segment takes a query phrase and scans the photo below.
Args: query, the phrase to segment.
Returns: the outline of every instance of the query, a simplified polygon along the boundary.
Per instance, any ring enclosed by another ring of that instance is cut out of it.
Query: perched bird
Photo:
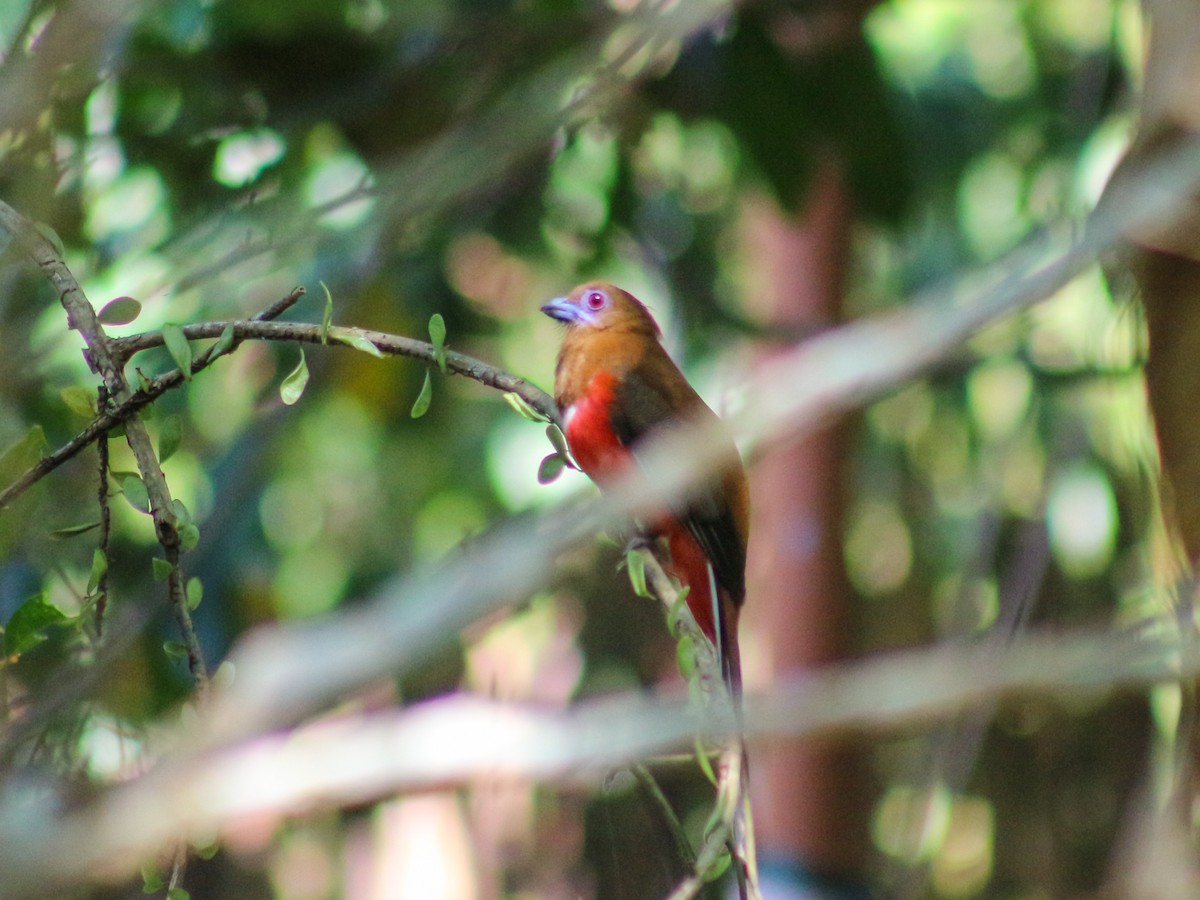
[[[602,488],[624,472],[637,456],[640,442],[648,434],[665,426],[714,422],[717,417],[694,390],[660,343],[661,331],[644,305],[626,291],[603,281],[582,284],[566,296],[555,298],[540,309],[566,326],[556,368],[555,398],[562,414],[567,444],[579,467]],[[728,445],[728,465],[678,507],[653,517],[646,527],[651,535],[665,538],[670,554],[669,571],[689,590],[685,601],[700,628],[716,648],[724,679],[736,701],[742,690],[737,632],[739,613],[745,598],[745,567],[748,526],[748,489],[742,465],[731,439],[722,438]]]

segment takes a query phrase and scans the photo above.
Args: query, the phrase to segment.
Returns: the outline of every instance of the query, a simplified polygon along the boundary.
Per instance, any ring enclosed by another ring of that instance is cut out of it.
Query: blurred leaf
[[[186,587],[186,597],[188,609],[193,611],[198,608],[202,600],[203,594],[203,583],[199,577],[194,576],[188,579]]]
[[[45,639],[42,631],[51,625],[66,620],[66,616],[41,593],[33,596],[24,601],[9,619],[4,632],[5,651],[7,656],[19,656]]]
[[[190,896],[189,892],[184,887],[174,887],[169,890],[167,896],[167,900],[189,900]],[[728,865],[728,859],[726,859],[726,865]]]
[[[101,523],[98,520],[93,522],[70,526],[50,532],[48,536],[53,539],[60,540],[80,535],[99,527]]]
[[[423,385],[411,409],[410,416],[415,419],[423,416],[428,410],[430,406],[432,397],[432,385],[430,372],[426,369]]]
[[[562,473],[566,464],[565,457],[558,453],[554,453],[546,456],[542,459],[537,472],[537,479],[539,483],[545,485],[554,482]]]
[[[685,634],[679,637],[676,643],[676,656],[677,668],[685,681],[690,681],[695,674],[695,647],[694,642],[690,635]]]
[[[135,371],[139,387],[144,392],[149,392],[151,388],[151,379],[145,375],[139,366]]]
[[[138,474],[125,472],[121,473],[114,472],[113,476],[118,482],[122,495],[131,506],[140,512],[149,513],[150,509],[149,498],[144,483]]]
[[[88,595],[95,593],[108,569],[108,560],[106,554],[100,547],[94,548],[93,559],[86,591]]]
[[[164,418],[160,426],[158,446],[159,463],[165,462],[173,456],[180,446],[182,438],[182,417],[177,414],[172,414]]]
[[[40,459],[47,445],[43,429],[40,425],[33,425],[24,436],[6,450],[0,457],[0,484],[7,485]]]
[[[165,886],[158,868],[155,863],[147,863],[142,866],[141,871],[143,882],[143,893],[149,894],[158,892]]]
[[[549,420],[530,405],[525,399],[515,392],[505,392],[504,397],[507,403],[520,415],[524,418],[536,422],[545,422]]]
[[[173,498],[170,502],[169,507],[176,520],[176,524],[180,525],[192,522],[192,518],[190,512],[182,501],[177,498]]]
[[[300,399],[309,380],[309,373],[303,349],[301,347],[299,363],[284,379],[280,387],[280,395],[282,402],[286,405],[293,405]]]
[[[446,332],[446,326],[443,316],[439,313],[434,313],[429,320],[428,329],[434,351],[435,361],[442,373],[446,374],[445,344]]]
[[[360,334],[339,329],[333,329],[330,334],[336,341],[373,356],[381,359],[385,356],[381,350],[367,338]]]
[[[214,359],[219,356],[228,353],[232,347],[235,340],[235,329],[233,324],[229,323],[223,329],[220,335],[212,348],[210,355],[210,359]]]
[[[200,537],[200,532],[198,527],[194,523],[188,522],[178,528],[178,532],[180,541],[180,550],[183,552],[189,552],[195,548],[199,541]]]
[[[124,325],[133,322],[141,312],[142,307],[139,301],[129,296],[123,296],[114,299],[105,304],[97,314],[97,318],[102,324],[111,325]]]
[[[332,320],[333,306],[333,302],[331,293],[324,281],[319,281],[325,295],[320,334],[322,344],[327,344],[328,342]]]
[[[703,872],[699,873],[703,881],[707,883],[713,882],[722,876],[729,868],[731,861],[731,854],[726,847],[717,856],[707,868]]]
[[[568,449],[565,438],[560,429],[555,425],[552,424],[547,426],[546,431],[547,438],[558,453],[564,456],[568,454]]]
[[[638,549],[631,549],[626,552],[625,561],[630,582],[635,595],[646,598],[652,597],[647,585],[646,574],[646,562],[642,551]]]
[[[716,775],[713,770],[708,754],[699,738],[696,738],[694,745],[694,749],[697,763],[702,772],[709,782],[715,787],[718,782]]]
[[[166,323],[161,330],[165,345],[172,358],[181,371],[185,381],[190,380],[192,376],[191,368],[193,357],[190,343],[184,335],[182,329],[176,324]]]
[[[78,385],[73,385],[60,390],[60,397],[71,412],[84,419],[93,419],[96,414],[96,394],[94,389]]]
[[[187,645],[180,641],[167,641],[163,643],[163,650],[169,658],[176,660],[186,660],[188,657],[188,650]]]
[[[151,559],[152,565],[152,571],[154,579],[158,581],[165,581],[169,579],[175,568],[171,563],[164,559],[157,557]]]

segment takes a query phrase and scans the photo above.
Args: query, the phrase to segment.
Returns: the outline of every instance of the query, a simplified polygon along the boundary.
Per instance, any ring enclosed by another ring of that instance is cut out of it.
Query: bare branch
[[[639,693],[585,703],[570,711],[550,712],[541,707],[509,705],[464,695],[434,700],[406,710],[387,710],[323,720],[287,733],[266,735],[216,752],[198,752],[194,731],[179,731],[168,741],[177,754],[142,776],[115,787],[77,809],[63,811],[52,805],[37,807],[11,794],[0,800],[0,895],[18,897],[105,877],[119,879],[160,848],[179,838],[205,839],[242,821],[368,802],[395,792],[460,785],[491,777],[545,779],[570,784],[592,784],[614,766],[686,745],[697,732],[713,737],[729,731],[729,717],[697,718],[684,697],[648,697]],[[816,736],[901,725],[946,716],[982,703],[1038,691],[1083,695],[1114,686],[1138,686],[1200,675],[1200,656],[1156,630],[1030,634],[982,662],[977,646],[942,646],[834,667],[791,680],[762,695],[747,695],[745,722],[751,737]],[[700,863],[718,849],[705,845]]]

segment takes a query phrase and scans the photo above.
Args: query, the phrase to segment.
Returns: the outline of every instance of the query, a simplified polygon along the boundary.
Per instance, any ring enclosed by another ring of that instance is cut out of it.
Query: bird
[[[544,304],[540,311],[565,326],[556,366],[554,393],[561,415],[567,446],[578,467],[603,490],[635,464],[647,436],[673,426],[709,427],[705,433],[723,442],[722,469],[687,496],[683,504],[647,518],[647,536],[664,538],[671,558],[665,568],[687,589],[686,604],[700,629],[716,649],[722,675],[740,717],[741,663],[737,633],[739,617],[746,594],[745,570],[749,519],[749,495],[744,468],[731,438],[718,425],[718,417],[701,398],[663,347],[661,330],[646,306],[625,290],[605,281],[589,281]]]

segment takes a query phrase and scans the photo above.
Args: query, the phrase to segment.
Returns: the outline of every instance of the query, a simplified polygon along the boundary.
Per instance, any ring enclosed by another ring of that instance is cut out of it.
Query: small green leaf
[[[156,864],[152,862],[143,865],[141,869],[141,873],[143,881],[143,893],[148,894],[156,893],[164,888],[164,884],[161,875]]]
[[[73,385],[60,390],[60,397],[69,410],[79,416],[86,419],[94,418],[96,414],[96,405],[97,399],[95,390],[79,385]]]
[[[189,610],[194,610],[198,608],[202,600],[203,594],[203,585],[201,581],[198,577],[193,576],[192,578],[188,579],[186,587],[186,599]]]
[[[185,660],[188,656],[188,650],[187,645],[179,641],[168,641],[163,643],[163,648],[168,657],[177,660]]]
[[[566,456],[568,452],[566,441],[562,432],[555,424],[549,424],[546,429],[546,435],[551,444],[559,454]]]
[[[57,232],[49,224],[42,222],[36,222],[35,228],[43,238],[45,238],[54,248],[60,258],[65,255],[65,251],[63,243]]]
[[[144,483],[139,475],[135,473],[114,473],[112,474],[118,483],[122,494],[130,505],[140,512],[149,513],[150,509],[149,497]]]
[[[710,883],[720,878],[729,868],[731,861],[731,855],[728,849],[724,848],[700,874],[703,882]]]
[[[50,532],[48,536],[52,539],[59,540],[70,538],[87,532],[99,527],[101,523],[98,521],[81,524],[66,527]]]
[[[220,846],[218,843],[214,842],[204,846],[195,848],[195,852],[197,857],[203,860],[211,860],[219,852]]]
[[[676,656],[677,668],[685,681],[690,681],[695,673],[695,649],[694,642],[690,636],[684,635],[678,639],[676,646]]]
[[[5,650],[7,656],[18,656],[45,640],[43,630],[51,625],[66,620],[64,614],[46,598],[45,593],[40,593],[25,600],[9,619],[4,632]]]
[[[712,785],[716,786],[718,780],[713,770],[708,755],[698,737],[694,744],[697,763],[702,772]]]
[[[378,358],[384,358],[382,351],[372,342],[361,334],[344,330],[339,328],[332,331],[331,336],[338,342]]]
[[[90,595],[96,592],[104,576],[108,569],[108,560],[104,551],[98,547],[94,549],[93,560],[89,577],[86,593]]]
[[[190,894],[185,888],[177,886],[168,890],[167,900],[190,900]]]
[[[168,580],[175,568],[171,563],[161,558],[155,557],[151,559],[153,576],[156,581],[164,581]]]
[[[159,463],[165,462],[175,454],[182,442],[182,419],[180,415],[172,414],[164,418],[159,429],[158,450]]]
[[[648,589],[646,578],[646,568],[645,557],[641,550],[631,549],[626,552],[625,560],[630,582],[636,596],[647,598],[652,597]]]
[[[410,416],[415,419],[423,416],[428,410],[430,406],[432,398],[432,386],[430,372],[427,369],[422,388],[411,409]]]
[[[198,543],[200,538],[200,532],[198,527],[193,523],[189,522],[178,527],[178,532],[180,543],[180,550],[186,553],[194,549]]]
[[[181,328],[177,324],[166,323],[161,330],[165,345],[172,358],[180,370],[185,381],[190,380],[192,376],[191,368],[193,356],[190,343],[185,336]]]
[[[212,346],[209,356],[210,360],[214,359],[229,352],[233,345],[235,340],[235,329],[233,324],[229,323],[223,329],[217,340]]]
[[[446,367],[445,350],[446,327],[444,318],[440,313],[436,313],[431,316],[428,325],[428,329],[434,351],[434,360],[443,374],[447,371]]]
[[[428,329],[432,344],[436,352],[444,349],[446,334],[446,327],[444,318],[440,313],[436,313],[431,316],[428,325]]]
[[[296,367],[285,377],[280,387],[280,394],[282,402],[286,405],[293,405],[300,399],[309,380],[309,373],[302,347],[300,360]]]
[[[8,484],[40,459],[47,445],[43,429],[40,425],[33,425],[23,437],[9,447],[0,457],[0,484]]]
[[[136,376],[139,384],[139,388],[144,392],[149,393],[151,389],[152,385],[151,379],[142,371],[140,367],[136,367],[135,370]]]
[[[515,392],[505,392],[504,397],[506,401],[519,415],[531,421],[540,422],[546,422],[547,418],[531,406],[525,399]]]
[[[128,296],[123,296],[114,299],[105,304],[97,314],[97,318],[102,324],[111,325],[124,325],[133,322],[141,312],[142,306],[136,299]]]
[[[185,504],[177,498],[173,498],[169,504],[169,508],[174,516],[176,521],[177,526],[190,523],[193,521],[190,513]]]
[[[329,333],[332,322],[333,306],[333,302],[330,290],[324,282],[320,280],[320,284],[325,294],[325,299],[322,317],[320,336],[322,344],[328,344]]]
[[[565,457],[558,453],[554,453],[548,455],[542,459],[537,472],[537,479],[540,484],[545,485],[549,484],[556,480],[561,475],[566,463]]]

